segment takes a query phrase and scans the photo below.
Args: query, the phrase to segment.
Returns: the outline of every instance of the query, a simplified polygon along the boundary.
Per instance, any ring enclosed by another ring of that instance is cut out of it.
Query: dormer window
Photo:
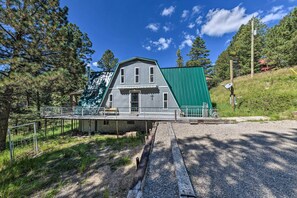
[[[124,68],[121,68],[120,73],[120,83],[123,84],[125,83],[125,77],[124,72]]]
[[[150,67],[149,70],[149,81],[150,83],[154,83],[154,67]]]
[[[139,83],[139,69],[137,66],[135,69],[135,74],[134,79],[135,83]]]

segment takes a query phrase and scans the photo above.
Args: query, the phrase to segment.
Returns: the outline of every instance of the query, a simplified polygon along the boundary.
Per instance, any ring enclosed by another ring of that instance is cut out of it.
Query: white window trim
[[[149,69],[149,83],[153,83],[155,82],[155,67],[154,66],[150,66]],[[152,73],[153,77],[153,81],[151,82],[151,75],[150,71],[151,73],[151,68],[153,68],[153,75]]]
[[[139,67],[135,67],[134,70],[134,82],[135,84],[139,84],[140,82],[140,68]],[[136,75],[137,77],[136,73],[136,69],[138,69],[138,82],[136,82]]]
[[[125,72],[124,68],[121,68],[120,71],[120,84],[125,84]],[[123,77],[124,81],[122,83],[122,69],[124,74],[123,76],[124,78]]]
[[[113,106],[113,94],[109,94],[109,107],[112,108]],[[112,100],[110,100],[110,95],[112,98]],[[111,105],[110,106],[110,104],[111,104]]]
[[[167,109],[168,109],[168,92],[163,92],[163,109]],[[167,94],[167,101],[166,101],[167,103],[167,107],[165,108],[164,101],[165,103],[165,99],[164,95]]]

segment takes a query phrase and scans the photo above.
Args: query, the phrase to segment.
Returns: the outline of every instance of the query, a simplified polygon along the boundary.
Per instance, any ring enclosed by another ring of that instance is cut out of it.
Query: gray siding
[[[106,96],[103,101],[101,107],[109,107],[109,95],[112,94],[113,96],[113,107],[117,107],[120,113],[130,113],[130,92],[136,91],[140,93],[139,99],[140,113],[158,112],[163,113],[170,113],[174,112],[174,108],[178,108],[178,105],[175,100],[161,72],[159,67],[154,63],[149,61],[139,60],[135,60],[133,61],[127,62],[120,65],[117,70],[108,90]],[[168,109],[163,109],[163,94],[168,92]],[[152,83],[149,82],[149,73],[150,67],[154,67],[154,82]],[[139,83],[135,83],[135,67],[139,68]],[[125,81],[123,84],[120,82],[121,78],[120,72],[121,68],[124,68]],[[139,86],[139,88],[123,89],[118,88],[124,86]],[[147,85],[157,85],[157,88],[142,88]]]

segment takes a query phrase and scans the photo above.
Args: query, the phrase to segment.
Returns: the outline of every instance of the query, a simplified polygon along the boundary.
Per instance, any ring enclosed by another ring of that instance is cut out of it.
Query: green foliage
[[[291,13],[283,18],[279,23],[279,24],[269,29],[266,36],[264,53],[267,57],[270,65],[274,65],[279,67],[283,67],[297,64],[297,56],[296,58],[297,50],[297,7]]]
[[[190,58],[190,59],[186,64],[186,66],[203,66],[205,70],[209,67],[211,62],[209,58],[208,59],[209,54],[209,50],[206,47],[205,42],[202,38],[198,36],[193,43],[192,47],[188,55]]]
[[[230,73],[230,59],[236,60],[234,62],[234,75],[237,76],[249,74],[251,70],[251,22],[252,18],[246,25],[242,25],[238,31],[233,37],[231,42],[227,49],[220,54],[215,64],[215,74],[219,79],[224,80],[229,79]],[[265,34],[267,28],[265,24],[261,22],[259,18],[254,18],[254,26],[258,33],[254,37],[254,56],[255,72],[260,72],[260,67],[259,60],[263,55],[263,47],[265,44]]]
[[[183,58],[181,54],[181,50],[179,48],[176,53],[177,57],[176,64],[177,62],[177,67],[183,67],[184,62],[183,64]]]
[[[58,0],[53,0],[48,2],[35,0],[31,1],[19,0],[21,1],[12,0],[14,1],[1,1],[0,10],[0,64],[5,65],[6,70],[1,71],[0,86],[0,150],[3,150],[9,118],[16,123],[20,123],[25,122],[27,116],[18,116],[31,113],[31,117],[38,118],[38,113],[42,105],[59,104],[63,104],[67,101],[65,96],[69,93],[83,87],[84,81],[85,65],[91,61],[91,55],[95,52],[91,49],[92,45],[86,33],[81,32],[77,26],[68,22],[67,15],[68,11],[67,7],[61,8]],[[14,115],[11,117],[11,110]]]
[[[115,57],[112,51],[108,49],[108,50],[105,51],[101,58],[98,62],[98,67],[102,69],[103,71],[107,71],[108,72],[113,71],[118,62],[118,58],[115,58]]]
[[[230,92],[220,85],[217,87],[210,90],[212,100],[218,109],[220,116],[254,116],[258,115],[263,116],[268,116],[274,119],[288,119],[292,118],[292,112],[297,110],[297,94],[296,90],[297,84],[297,75],[293,73],[290,69],[280,69],[280,70],[256,74],[252,80],[249,75],[240,77],[234,79],[235,91],[237,99],[237,105],[234,113],[231,106],[229,103],[229,98]],[[224,81],[221,85],[228,83],[228,81]],[[294,68],[296,71],[297,67]]]

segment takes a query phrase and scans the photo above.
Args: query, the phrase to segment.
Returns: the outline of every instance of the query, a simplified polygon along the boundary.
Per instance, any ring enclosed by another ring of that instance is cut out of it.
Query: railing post
[[[10,162],[13,163],[13,144],[11,138],[11,132],[9,128],[8,131],[9,139],[10,153]]]
[[[175,123],[177,120],[177,110],[175,108],[174,112],[175,116],[174,114],[175,118]]]

